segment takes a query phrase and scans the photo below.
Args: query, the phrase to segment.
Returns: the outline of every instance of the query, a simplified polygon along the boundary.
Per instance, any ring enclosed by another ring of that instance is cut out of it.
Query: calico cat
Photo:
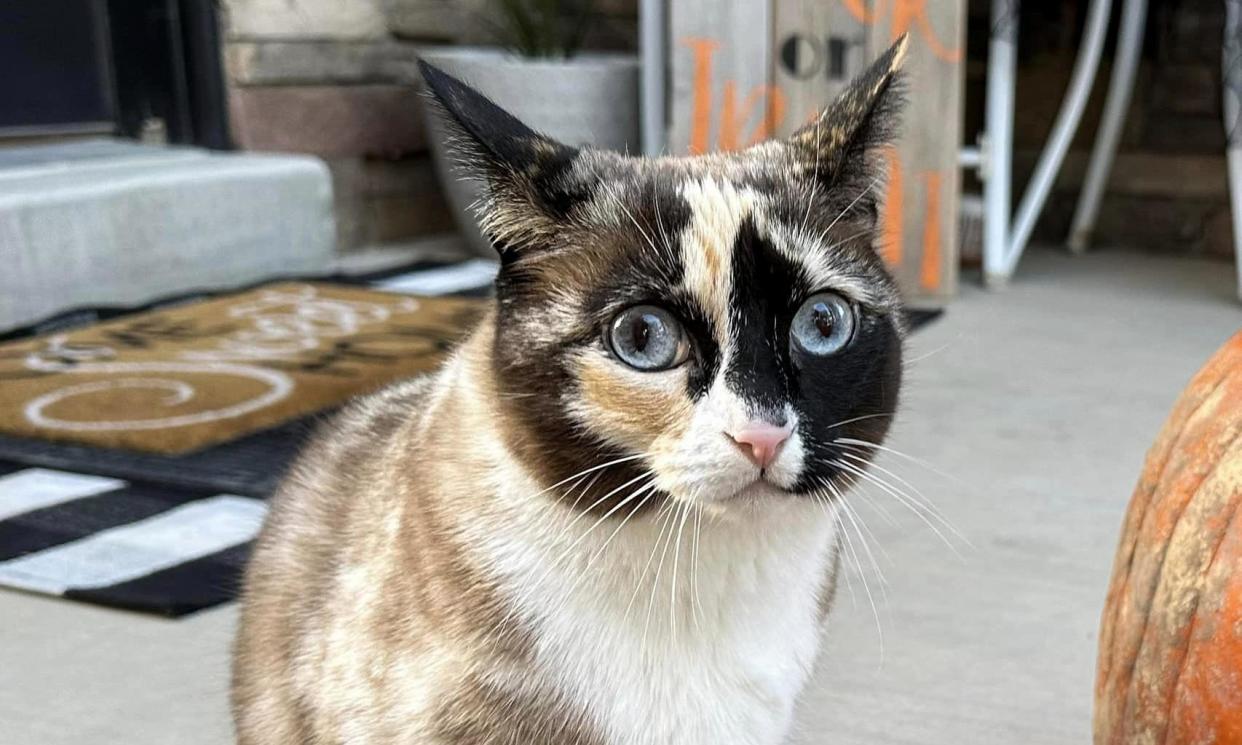
[[[789,138],[730,153],[649,160],[569,146],[537,134],[462,82],[424,63],[423,75],[455,137],[462,168],[486,184],[479,218],[502,260],[492,309],[440,371],[355,402],[308,448],[275,498],[248,571],[234,663],[233,704],[240,743],[550,744],[554,745],[773,744],[786,737],[796,699],[812,667],[838,570],[839,502],[871,452],[857,443],[881,443],[897,405],[905,329],[898,293],[875,250],[882,152],[896,127],[902,38],[816,119]]]

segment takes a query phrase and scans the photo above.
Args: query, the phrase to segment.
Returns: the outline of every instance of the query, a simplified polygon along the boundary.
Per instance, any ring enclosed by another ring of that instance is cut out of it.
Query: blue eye
[[[791,336],[794,344],[807,354],[818,356],[828,356],[840,351],[853,339],[856,323],[856,315],[853,305],[836,293],[819,293],[806,300],[796,313],[791,326]]]
[[[638,370],[653,371],[669,369],[684,361],[688,348],[682,326],[669,312],[655,306],[645,305],[633,307],[621,312],[610,324],[607,336],[609,348],[620,361]]]

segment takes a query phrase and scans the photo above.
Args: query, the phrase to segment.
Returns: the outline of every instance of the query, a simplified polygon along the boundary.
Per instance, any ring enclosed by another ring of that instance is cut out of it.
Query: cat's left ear
[[[475,207],[482,230],[504,258],[510,259],[530,245],[550,242],[571,203],[563,178],[580,151],[534,131],[472,87],[421,59],[420,70],[448,132],[449,146],[464,176],[483,182],[485,195]]]
[[[894,143],[900,123],[900,113],[904,100],[901,70],[908,48],[908,37],[903,35],[813,120],[796,131],[787,141],[801,166],[825,185],[846,190],[867,189],[883,177],[881,149]]]

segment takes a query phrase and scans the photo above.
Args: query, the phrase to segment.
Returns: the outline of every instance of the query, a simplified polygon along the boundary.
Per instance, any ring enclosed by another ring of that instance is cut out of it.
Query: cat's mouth
[[[723,501],[744,500],[751,500],[774,497],[787,496],[793,493],[771,479],[768,471],[764,470],[747,483],[744,484]]]

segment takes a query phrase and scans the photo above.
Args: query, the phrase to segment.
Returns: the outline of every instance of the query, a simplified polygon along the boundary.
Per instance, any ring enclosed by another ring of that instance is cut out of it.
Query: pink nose
[[[766,469],[775,459],[783,442],[787,440],[792,432],[788,426],[780,427],[762,421],[754,421],[733,432],[727,433],[747,458],[761,469]]]

